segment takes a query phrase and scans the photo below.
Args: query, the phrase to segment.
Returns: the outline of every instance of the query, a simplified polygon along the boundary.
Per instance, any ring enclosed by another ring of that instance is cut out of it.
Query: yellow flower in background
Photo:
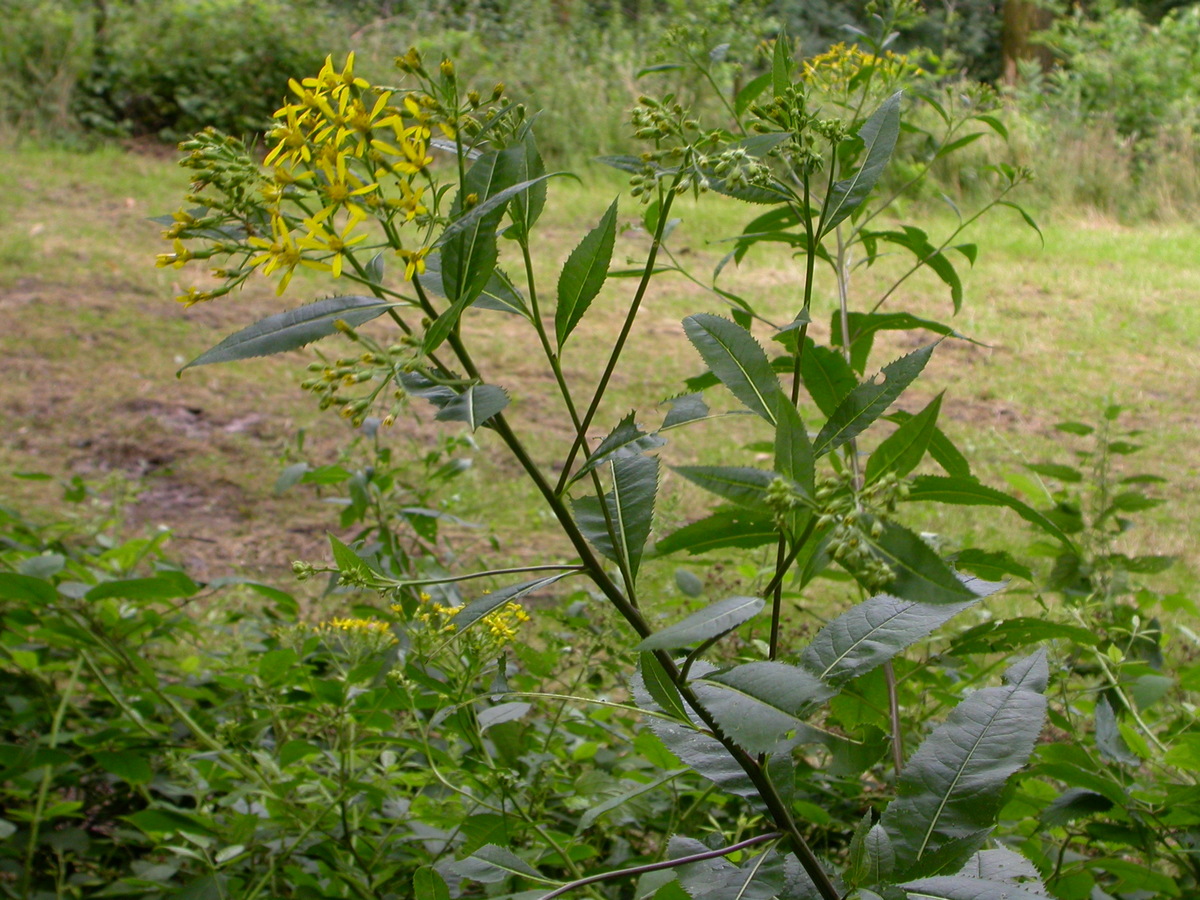
[[[305,87],[337,94],[341,93],[352,87],[364,89],[370,87],[366,80],[354,76],[353,71],[355,56],[354,52],[350,52],[347,57],[346,62],[341,72],[337,72],[332,63],[332,56],[327,56],[323,66],[316,77],[305,78],[301,83]]]

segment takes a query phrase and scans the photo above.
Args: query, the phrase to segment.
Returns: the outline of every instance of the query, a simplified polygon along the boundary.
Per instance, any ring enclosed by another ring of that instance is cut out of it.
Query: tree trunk
[[[1053,12],[1039,4],[1037,0],[1005,0],[1003,8],[1002,54],[1003,64],[1003,81],[1010,86],[1018,82],[1018,61],[1029,59],[1038,61],[1043,71],[1048,71],[1053,63],[1053,56],[1049,49],[1036,42],[1035,33],[1049,27],[1053,20]]]

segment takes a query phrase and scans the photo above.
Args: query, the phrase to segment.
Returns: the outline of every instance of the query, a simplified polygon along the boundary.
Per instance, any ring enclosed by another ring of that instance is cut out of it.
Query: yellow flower
[[[158,254],[156,257],[156,267],[164,267],[170,265],[176,268],[180,268],[194,257],[178,237],[173,239],[173,253]]]
[[[312,267],[331,272],[335,278],[341,277],[343,257],[346,249],[367,239],[368,235],[364,233],[351,238],[350,234],[356,226],[362,222],[366,215],[359,207],[350,207],[346,224],[339,234],[326,229],[325,224],[316,217],[305,220],[305,225],[309,227],[310,233],[299,241],[299,247],[332,254],[329,261],[313,261],[309,263]]]
[[[277,142],[273,150],[269,153],[264,161],[264,165],[270,167],[277,161],[289,160],[293,161],[300,160],[307,162],[311,161],[311,152],[309,145],[308,136],[297,117],[297,113],[301,111],[296,107],[287,107],[280,112],[284,112],[287,124],[278,126],[270,132],[270,137]]]
[[[370,86],[364,79],[354,77],[353,72],[355,54],[351,51],[347,57],[346,62],[341,73],[337,72],[333,65],[331,56],[327,56],[322,68],[316,77],[303,79],[302,86],[321,90],[336,94],[344,92],[349,88],[354,87],[365,89]]]
[[[268,240],[258,237],[251,237],[248,243],[264,252],[250,259],[249,266],[256,267],[263,263],[263,273],[268,276],[281,269],[285,271],[277,289],[277,294],[282,294],[290,281],[296,267],[301,264],[312,267],[314,263],[304,259],[302,251],[293,238],[292,232],[282,217],[275,214],[272,218],[273,240]]]
[[[428,252],[428,248],[424,248],[414,251],[399,249],[396,251],[398,256],[405,260],[405,280],[411,281],[415,275],[425,274],[426,268],[425,257]]]

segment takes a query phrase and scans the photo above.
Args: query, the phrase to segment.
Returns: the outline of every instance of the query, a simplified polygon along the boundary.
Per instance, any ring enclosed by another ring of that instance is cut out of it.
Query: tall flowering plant
[[[941,395],[913,414],[892,406],[919,377],[937,341],[874,369],[875,336],[899,329],[957,338],[947,324],[881,307],[915,270],[929,269],[947,285],[956,311],[964,290],[952,258],[974,260],[976,247],[956,241],[971,217],[940,242],[914,226],[878,227],[876,217],[896,196],[877,192],[900,133],[905,65],[885,52],[892,21],[882,14],[872,54],[836,50],[798,69],[787,39],[777,40],[767,69],[726,104],[730,120],[709,128],[672,96],[641,98],[632,120],[644,152],[605,160],[629,173],[651,244],[632,284],[624,322],[595,378],[568,378],[562,362],[573,350],[572,335],[609,279],[620,211],[615,201],[570,252],[551,291],[536,279],[534,236],[551,178],[537,149],[531,120],[499,84],[486,96],[464,89],[450,60],[430,70],[414,50],[396,60],[413,87],[375,87],[329,61],[316,77],[293,83],[262,167],[236,141],[210,132],[182,145],[196,178],[187,209],[164,220],[174,248],[159,264],[221,259],[210,280],[179,298],[187,304],[223,296],[259,269],[285,287],[298,267],[321,271],[357,290],[274,315],[228,337],[188,366],[280,352],[338,333],[357,343],[355,356],[314,364],[305,386],[357,425],[376,409],[389,424],[409,400],[432,403],[438,420],[491,429],[513,458],[573,549],[571,561],[431,578],[396,571],[369,546],[332,546],[340,580],[389,596],[412,627],[460,641],[476,626],[506,640],[515,635],[521,599],[566,579],[584,579],[627,625],[631,700],[686,773],[746,800],[750,824],[726,847],[676,834],[665,845],[668,857],[599,873],[562,872],[563,848],[545,828],[520,846],[466,845],[459,858],[412,875],[420,897],[447,897],[445,881],[544,885],[546,898],[604,881],[671,870],[663,884],[699,897],[900,898],[1035,897],[1042,890],[1030,865],[1008,849],[988,847],[1006,780],[1027,761],[1040,731],[1048,669],[1042,653],[1012,662],[1001,685],[977,689],[930,729],[899,685],[894,665],[931,632],[1002,587],[992,579],[1015,569],[1003,554],[960,552],[954,565],[903,523],[906,505],[921,501],[1010,507],[1068,545],[1071,538],[1020,501],[981,484],[938,423]],[[591,431],[655,275],[684,268],[670,246],[676,197],[712,191],[766,209],[746,227],[709,282],[729,316],[698,312],[682,328],[704,367],[656,428],[645,429],[631,413],[596,441]],[[514,421],[522,411],[474,354],[459,324],[465,315],[493,311],[518,315],[543,358],[571,438],[551,464],[535,461]],[[709,514],[668,535],[655,532],[667,432],[710,420],[713,395],[754,420],[770,465],[677,465],[673,485],[692,484],[717,498]],[[773,563],[748,596],[725,597],[658,628],[643,569],[652,556],[764,547]],[[815,745],[839,774],[895,783],[895,797],[819,854],[806,815],[828,798],[828,776],[812,763]],[[721,271],[765,241],[791,246],[804,269],[786,318],[717,284]],[[859,595],[804,645],[787,623],[818,575],[839,568]],[[928,133],[933,160],[1001,127],[978,97],[951,110],[923,88],[946,128]],[[852,273],[888,243],[913,256],[913,265],[886,293],[859,310]],[[455,700],[491,721],[516,714],[502,662],[475,698]],[[837,286],[827,345],[816,342],[817,266],[829,268]],[[878,717],[834,701],[879,677],[887,698]],[[463,592],[480,575],[508,582],[461,602],[425,601],[424,590]],[[397,331],[389,343],[367,334],[362,324],[387,315]],[[999,203],[1024,175],[998,169]],[[723,639],[760,628],[762,637],[730,649]],[[500,266],[501,236],[512,251],[511,277]],[[688,58],[715,64],[717,50]],[[427,709],[431,728],[447,713]],[[768,354],[755,330],[779,348]]]

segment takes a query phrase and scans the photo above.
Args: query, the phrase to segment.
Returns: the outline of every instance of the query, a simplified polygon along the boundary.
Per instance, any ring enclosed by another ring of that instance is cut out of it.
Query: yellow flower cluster
[[[482,618],[481,625],[489,644],[495,647],[511,642],[516,638],[522,625],[530,620],[530,616],[518,603],[510,601],[497,608]],[[450,634],[456,630],[456,625],[453,620],[465,606],[447,606],[433,601],[429,594],[423,592],[420,596],[424,608],[417,614],[417,618],[434,632]],[[395,612],[403,612],[398,603],[391,607]]]
[[[207,259],[218,253],[241,259],[239,266],[212,271],[225,285],[208,292],[194,288],[177,299],[188,305],[223,295],[255,271],[278,277],[278,292],[282,294],[299,266],[324,271],[336,278],[346,273],[365,281],[367,272],[355,254],[388,247],[398,255],[407,279],[425,271],[424,259],[436,221],[423,197],[432,192],[430,140],[432,126],[454,134],[440,103],[424,91],[380,89],[354,74],[353,52],[339,71],[328,57],[317,76],[288,81],[292,97],[274,114],[278,124],[267,134],[271,147],[261,168],[236,140],[205,132],[180,146],[190,154],[180,162],[201,172],[188,199],[203,206],[197,211],[180,211],[163,235],[173,242],[173,252],[158,255],[158,265],[180,267],[195,259]],[[179,238],[199,238],[210,243],[207,249],[191,250]],[[400,228],[412,222],[421,230],[412,238],[400,239]]]
[[[813,86],[835,93],[852,91],[861,86],[868,76],[876,76],[886,83],[891,83],[907,76],[915,76],[923,74],[922,70],[913,63],[907,55],[886,51],[881,57],[865,52],[856,46],[840,42],[824,52],[805,61],[803,65],[803,78]]]

